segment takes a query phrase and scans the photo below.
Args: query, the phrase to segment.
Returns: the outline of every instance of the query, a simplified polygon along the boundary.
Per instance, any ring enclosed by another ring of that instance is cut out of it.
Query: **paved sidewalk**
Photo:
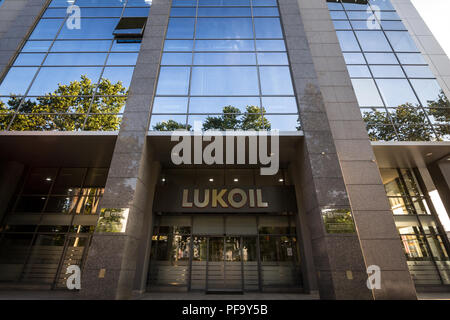
[[[310,295],[306,294],[290,293],[256,293],[234,294],[207,294],[199,292],[168,293],[164,292],[150,292],[142,295],[136,298],[136,300],[318,300],[319,298],[318,294],[314,294]]]
[[[314,294],[280,293],[255,293],[235,294],[206,294],[199,292],[183,292],[179,293],[159,292],[148,292],[134,298],[134,300],[319,300],[318,294]],[[0,300],[79,300],[81,296],[76,292],[58,291],[17,290],[0,290]],[[419,300],[450,300],[450,292],[435,292],[431,293],[418,293]]]

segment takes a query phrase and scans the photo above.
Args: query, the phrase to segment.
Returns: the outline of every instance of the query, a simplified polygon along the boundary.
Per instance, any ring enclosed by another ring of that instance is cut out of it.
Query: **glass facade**
[[[106,131],[114,131],[119,129],[122,113],[124,109],[129,86],[140,47],[139,39],[115,38],[113,33],[120,20],[124,18],[148,17],[150,2],[145,0],[79,0],[73,1],[53,0],[49,5],[4,78],[0,85],[0,130],[12,130],[19,131],[28,130],[41,131],[50,130],[73,131],[83,130]],[[79,7],[79,11],[72,4]]]
[[[173,0],[162,58],[156,94],[153,106],[150,130],[172,130],[180,128],[192,129],[195,121],[200,121],[203,129],[224,129],[263,130],[278,129],[282,131],[295,131],[300,129],[297,104],[294,93],[284,39],[276,0],[245,0],[235,1]]]
[[[398,232],[401,238],[409,269],[416,285],[431,285],[450,284],[450,270],[449,245],[447,237],[440,224],[428,195],[424,194],[420,179],[420,175],[413,170],[409,169],[381,169],[381,173],[388,198],[390,202]]]
[[[33,283],[65,288],[66,269],[68,265],[75,264],[82,266],[90,239],[95,227],[98,217],[98,205],[104,191],[108,170],[107,168],[30,168],[21,183],[0,226],[0,282],[20,282]]]
[[[350,1],[338,0],[327,0],[329,9],[344,56],[361,111],[363,118],[367,125],[369,136],[372,140],[389,141],[433,141],[450,140],[450,102],[443,92],[431,71],[389,0]]]

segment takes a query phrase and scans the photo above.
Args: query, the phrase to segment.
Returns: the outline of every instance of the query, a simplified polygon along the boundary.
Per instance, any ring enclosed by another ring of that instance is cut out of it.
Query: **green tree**
[[[377,111],[364,112],[363,119],[367,124],[369,136],[371,140],[375,140],[388,141],[392,140],[409,141],[429,141],[435,139],[437,133],[437,139],[442,140],[443,137],[450,134],[450,128],[449,124],[450,118],[450,102],[441,89],[441,91],[437,99],[433,101],[428,101],[428,117],[421,105],[415,105],[408,103],[399,106],[388,113]],[[431,126],[427,118],[432,118],[435,125]]]
[[[170,120],[166,121],[159,122],[155,125],[153,126],[153,130],[158,131],[173,131],[181,129],[186,129],[186,125],[184,123],[180,123],[173,120]],[[187,125],[189,131],[191,129],[191,125]]]
[[[11,130],[21,131],[34,130],[54,130],[67,131],[88,130],[106,131],[117,130],[120,124],[120,118],[117,114],[125,107],[127,90],[120,81],[114,84],[110,80],[102,78],[97,88],[97,93],[93,99],[92,94],[96,88],[96,84],[91,81],[87,76],[82,75],[80,80],[73,81],[68,84],[59,84],[57,89],[52,93],[46,95],[32,100],[30,99],[25,100],[20,107],[21,98],[12,94],[6,105],[4,103],[0,104],[0,114],[8,114],[10,120],[10,114],[14,112],[18,112],[11,126]],[[9,124],[8,117],[4,117],[1,121],[2,130]],[[92,116],[87,117],[88,111]]]
[[[224,131],[228,129],[235,130],[270,130],[271,126],[270,123],[264,115],[266,109],[255,106],[247,106],[245,111],[243,114],[238,108],[231,106],[224,106],[222,115],[213,117],[209,116],[206,119],[203,124],[203,130],[209,130],[211,129]]]

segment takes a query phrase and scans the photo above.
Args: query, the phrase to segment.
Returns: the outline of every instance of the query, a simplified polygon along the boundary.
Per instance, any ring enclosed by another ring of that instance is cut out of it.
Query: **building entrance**
[[[193,237],[193,254],[192,269],[190,285],[190,289],[201,289],[205,288],[206,291],[234,291],[255,290],[259,290],[259,273],[256,253],[257,241],[257,237],[253,236],[233,236],[223,237],[212,236],[208,237]],[[206,245],[207,254],[206,261],[201,261],[199,253],[200,247]]]
[[[298,290],[302,288],[299,253],[294,216],[282,215],[184,215],[171,216],[164,215],[155,217],[156,222],[152,239],[152,244],[148,283],[149,290],[156,290],[172,288],[210,292],[231,291],[237,292],[248,291],[254,291],[294,289]]]

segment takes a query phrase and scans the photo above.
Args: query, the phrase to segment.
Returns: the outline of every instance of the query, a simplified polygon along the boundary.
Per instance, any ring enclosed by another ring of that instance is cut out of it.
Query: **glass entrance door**
[[[207,283],[207,291],[226,290],[239,291],[243,291],[243,274],[241,256],[242,252],[241,243],[242,242],[240,237],[210,237],[208,243]]]

